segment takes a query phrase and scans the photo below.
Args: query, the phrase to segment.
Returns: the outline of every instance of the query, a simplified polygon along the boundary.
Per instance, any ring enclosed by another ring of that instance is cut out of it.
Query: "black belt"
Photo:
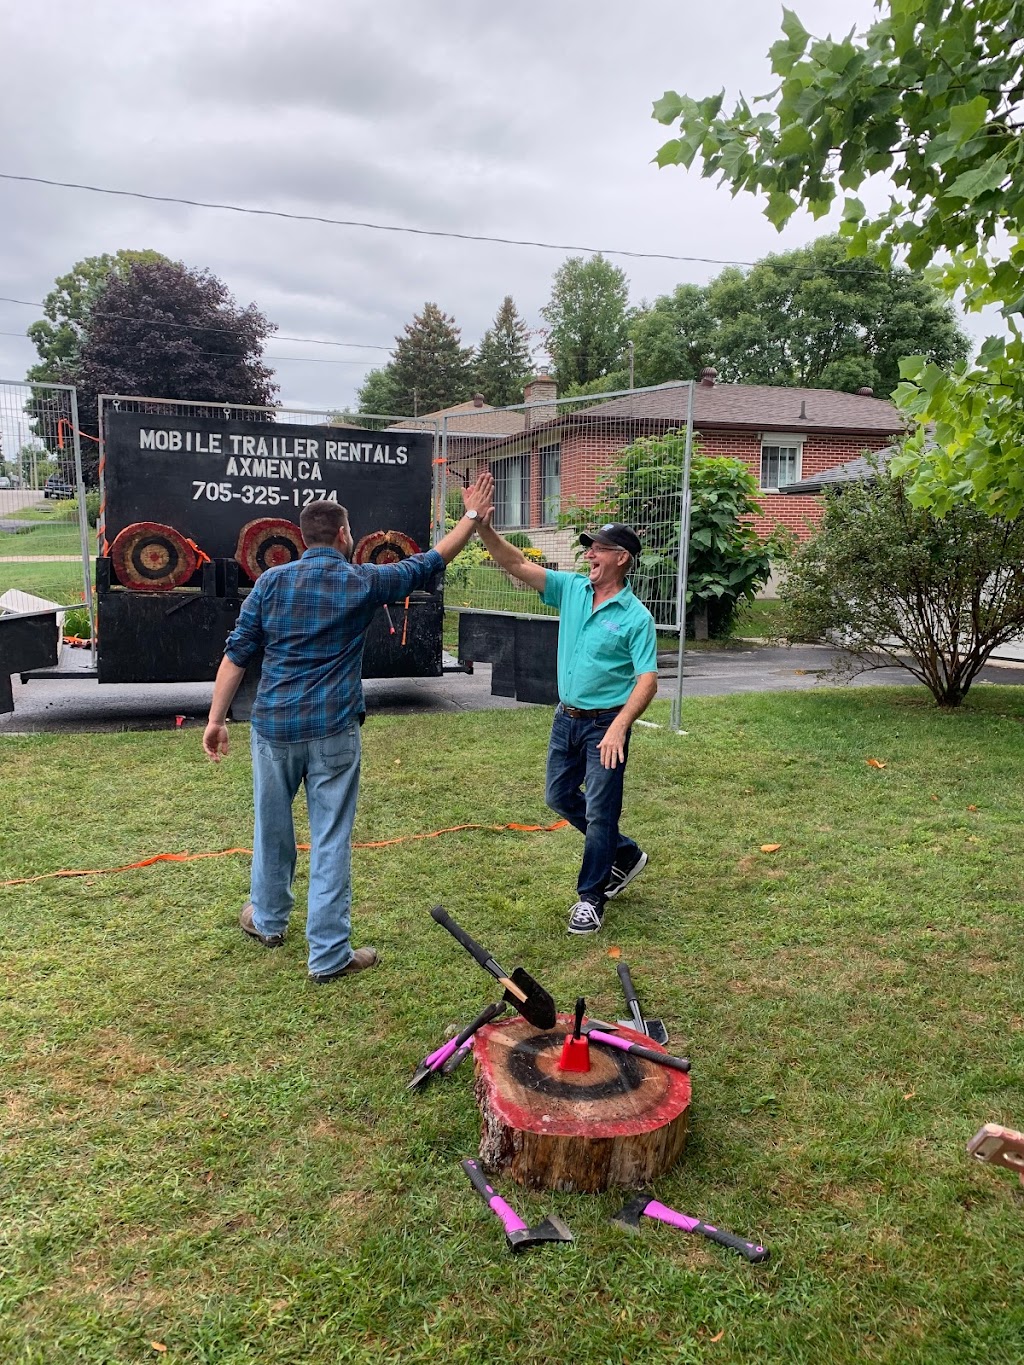
[[[560,702],[560,710],[572,719],[590,719],[609,714],[617,714],[622,708],[617,706],[602,708],[595,710],[589,710],[573,707]]]

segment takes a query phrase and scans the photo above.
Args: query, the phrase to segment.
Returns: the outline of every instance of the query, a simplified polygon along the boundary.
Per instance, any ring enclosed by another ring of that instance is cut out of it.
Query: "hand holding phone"
[[[988,1123],[970,1141],[967,1146],[967,1152],[980,1161],[1003,1165],[1017,1172],[1024,1186],[1024,1133],[993,1123]]]

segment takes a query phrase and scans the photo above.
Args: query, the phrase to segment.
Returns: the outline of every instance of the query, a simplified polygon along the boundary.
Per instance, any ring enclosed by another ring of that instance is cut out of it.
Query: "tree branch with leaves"
[[[1024,305],[1024,10],[1017,0],[876,0],[880,17],[864,34],[814,39],[791,10],[783,9],[783,35],[768,54],[779,86],[750,104],[742,98],[723,116],[723,93],[701,100],[669,91],[654,105],[654,118],[679,129],[655,157],[660,166],[701,164],[704,177],[717,177],[735,193],[741,190],[766,196],[765,214],[780,230],[799,207],[821,218],[844,193],[842,233],[852,256],[905,261],[912,271],[928,267],[937,286],[972,310],[996,304],[1006,317],[1007,335],[988,339],[975,365],[960,364],[945,372],[921,354],[905,357],[895,399],[914,430],[893,469],[908,478],[908,497],[942,512],[967,495],[1003,517],[1024,511],[1024,340],[1018,320]],[[886,177],[891,191],[887,207],[871,215],[855,192],[874,177]]]

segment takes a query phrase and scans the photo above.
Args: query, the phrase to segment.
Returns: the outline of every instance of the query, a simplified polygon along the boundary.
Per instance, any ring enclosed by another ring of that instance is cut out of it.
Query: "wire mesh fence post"
[[[692,454],[694,383],[690,380],[687,407],[684,462],[682,486],[678,565],[677,616],[679,635],[678,641],[676,686],[672,701],[670,716],[670,729],[679,730],[681,723],[681,714],[686,628],[686,602],[688,571],[691,501],[690,478]]]
[[[83,473],[77,397],[77,390],[71,387],[69,394],[71,413],[71,422],[78,502],[82,514],[79,519],[80,542],[82,557],[85,599],[88,612],[90,651],[95,655],[96,647],[95,607],[92,589],[91,562],[88,529],[88,520],[85,485]]]
[[[0,519],[0,593],[12,590],[24,595],[17,609],[26,610],[25,598],[39,598],[61,606],[88,609],[90,640],[95,638],[92,613],[91,554],[86,493],[87,471],[83,466],[76,390],[72,386],[22,381],[0,381]]]

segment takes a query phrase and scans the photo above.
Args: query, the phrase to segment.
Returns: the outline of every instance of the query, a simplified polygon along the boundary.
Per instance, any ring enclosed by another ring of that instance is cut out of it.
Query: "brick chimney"
[[[556,380],[543,368],[539,373],[527,382],[524,388],[524,403],[529,404],[554,402],[558,395]]]

